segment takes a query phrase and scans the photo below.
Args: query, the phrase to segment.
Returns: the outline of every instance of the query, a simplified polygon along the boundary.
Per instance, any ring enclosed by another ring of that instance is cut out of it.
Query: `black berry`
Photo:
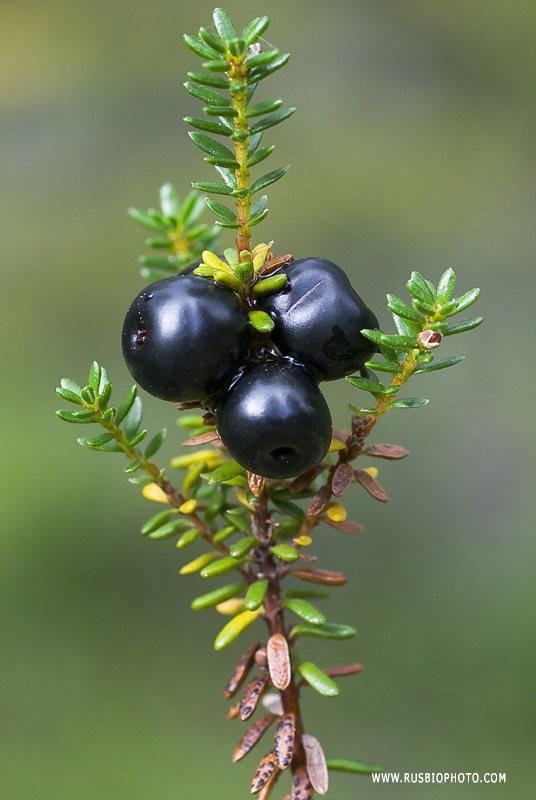
[[[232,378],[247,356],[249,337],[246,315],[235,294],[198,276],[171,276],[148,285],[135,299],[128,310],[123,326],[122,339],[123,355],[131,375],[141,387],[154,396],[174,402],[205,401]]]
[[[329,408],[314,378],[303,367],[280,360],[250,364],[216,406],[216,424],[222,440],[232,457],[249,471],[268,478],[284,479],[301,474],[322,459],[329,448],[332,432]]]
[[[332,262],[319,258],[305,258],[294,262],[284,268],[289,280],[281,292],[263,298],[259,306],[271,316],[276,325],[270,336],[283,355],[294,358],[316,373],[320,380],[335,380],[351,374],[361,368],[378,348],[359,332],[364,328],[378,329],[378,321],[372,311],[367,307],[353,288],[345,272]]]

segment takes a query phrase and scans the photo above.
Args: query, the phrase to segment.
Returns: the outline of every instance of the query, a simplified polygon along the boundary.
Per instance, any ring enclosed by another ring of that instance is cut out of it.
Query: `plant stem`
[[[269,517],[267,502],[267,493],[265,489],[254,503],[253,530],[259,542],[257,549],[257,562],[259,569],[258,577],[262,576],[268,580],[268,588],[264,601],[265,619],[270,635],[281,634],[286,638],[290,650],[290,641],[288,629],[285,623],[280,584],[282,579],[286,573],[286,568],[277,565],[270,551],[270,547],[274,544],[272,533],[272,522]],[[288,687],[280,693],[285,714],[294,714],[296,729],[292,770],[305,765],[305,753],[302,743],[302,738],[304,731],[299,702],[299,689],[293,673]]]
[[[235,153],[239,168],[235,173],[237,180],[237,189],[249,190],[249,182],[250,174],[247,165],[249,142],[249,124],[246,116],[247,96],[247,80],[248,68],[244,65],[245,54],[240,57],[231,57],[231,67],[229,71],[231,82],[231,96],[234,108],[237,113],[234,119],[235,132],[246,136],[242,141],[235,141]],[[236,241],[237,253],[240,261],[242,251],[251,251],[251,233],[249,227],[251,204],[251,196],[248,190],[244,197],[236,197],[236,207],[237,215],[240,225]]]

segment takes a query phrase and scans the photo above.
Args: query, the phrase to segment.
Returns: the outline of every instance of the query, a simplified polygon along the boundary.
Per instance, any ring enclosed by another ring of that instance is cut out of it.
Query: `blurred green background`
[[[277,146],[272,167],[293,162],[289,176],[269,190],[271,213],[258,234],[276,240],[276,252],[328,257],[348,270],[355,286],[387,327],[385,292],[403,295],[412,268],[435,280],[449,264],[458,274],[460,293],[479,284],[485,324],[475,332],[447,340],[444,354],[467,353],[467,361],[451,371],[414,379],[413,392],[433,399],[424,410],[392,413],[376,430],[372,440],[401,443],[412,451],[406,462],[381,464],[380,480],[392,499],[386,507],[355,489],[351,514],[367,527],[358,539],[321,531],[314,546],[325,567],[344,568],[352,581],[325,605],[330,619],[356,625],[359,634],[351,642],[303,645],[308,657],[324,665],[358,660],[366,664],[362,675],[345,680],[337,700],[305,696],[307,728],[321,739],[328,756],[371,761],[397,772],[507,772],[506,785],[376,786],[366,777],[335,775],[328,798],[526,799],[534,794],[534,371],[526,354],[534,333],[536,172],[536,6],[527,0],[363,1],[267,0],[256,5],[234,0],[226,4],[239,27],[265,12],[273,19],[266,38],[293,57],[265,91],[299,110],[269,137]],[[23,0],[0,3],[0,146],[2,209],[2,413],[3,445],[1,778],[5,800],[153,800],[247,797],[255,756],[234,767],[229,757],[242,731],[226,718],[222,689],[242,645],[215,655],[211,643],[223,619],[212,612],[189,612],[189,600],[203,589],[198,578],[177,578],[182,560],[172,543],[147,542],[137,531],[154,509],[122,475],[120,458],[81,450],[74,438],[82,433],[56,420],[54,387],[63,375],[83,383],[94,357],[108,367],[119,395],[131,384],[120,354],[119,333],[126,307],[142,286],[136,264],[144,233],[125,214],[128,205],[154,206],[159,185],[170,179],[184,194],[191,180],[210,179],[210,171],[187,136],[182,117],[201,108],[180,86],[198,60],[182,43],[180,35],[210,24],[211,3],[158,0]],[[327,387],[337,424],[344,424],[347,399],[358,400],[358,392],[342,381]],[[174,428],[174,406],[146,399],[149,425]],[[178,434],[167,437],[165,460],[178,450]]]

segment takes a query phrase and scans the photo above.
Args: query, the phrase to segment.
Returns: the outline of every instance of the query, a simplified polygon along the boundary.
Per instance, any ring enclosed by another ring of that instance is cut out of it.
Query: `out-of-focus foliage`
[[[359,505],[348,510],[367,527],[352,548],[349,585],[325,604],[331,619],[343,618],[338,603],[355,607],[356,637],[334,644],[343,659],[365,663],[330,724],[320,697],[306,721],[341,753],[351,727],[363,758],[399,771],[507,771],[507,785],[493,787],[496,798],[525,799],[533,788],[534,538],[534,372],[517,353],[532,329],[534,285],[536,10],[530,1],[320,3],[271,1],[254,9],[237,0],[226,5],[238,22],[266,12],[271,18],[270,35],[292,59],[278,75],[278,93],[298,109],[290,124],[272,131],[278,163],[294,165],[283,183],[271,187],[271,213],[262,235],[277,240],[273,252],[325,256],[344,267],[370,308],[382,309],[386,292],[403,297],[405,277],[413,268],[437,281],[448,263],[468,286],[482,287],[479,309],[487,325],[465,340],[466,362],[426,382],[431,404],[414,415],[388,414],[375,441],[396,441],[411,450],[403,464],[382,466],[380,480],[391,500],[385,509],[359,492]],[[214,659],[211,642],[218,628],[207,620],[207,636],[192,637],[191,589],[178,579],[176,550],[138,534],[149,504],[111,468],[107,475],[99,457],[73,444],[72,432],[53,418],[55,381],[96,358],[108,366],[124,396],[130,383],[120,355],[120,329],[126,307],[142,287],[137,264],[141,239],[125,209],[150,207],[157,187],[170,180],[185,197],[191,179],[212,180],[211,168],[200,165],[181,118],[197,114],[198,103],[180,86],[193,61],[179,35],[198,30],[214,4],[70,1],[0,3],[0,145],[3,300],[2,399],[4,463],[2,544],[3,678],[2,773],[6,798],[104,799],[190,796],[194,800],[214,793],[214,773],[225,777],[217,796],[234,800],[245,776],[228,761],[230,725],[221,712],[222,673],[237,660],[233,645]],[[145,401],[150,429],[171,428],[176,409]],[[337,385],[329,398],[341,426],[356,390]],[[444,797],[489,798],[489,787],[445,788]],[[333,778],[332,796],[349,796],[355,784],[342,773]],[[397,787],[396,798],[430,798],[429,786]],[[324,644],[311,637],[303,647],[303,659],[317,663]],[[160,452],[165,459],[178,450],[169,435]],[[375,797],[391,798],[394,790],[376,786]]]

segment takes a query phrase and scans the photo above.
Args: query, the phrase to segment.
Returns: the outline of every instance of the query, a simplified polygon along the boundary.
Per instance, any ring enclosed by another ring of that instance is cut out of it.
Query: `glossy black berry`
[[[223,442],[233,458],[250,471],[268,478],[284,479],[301,474],[322,459],[329,448],[332,432],[330,410],[315,380],[304,368],[282,360],[250,364],[222,398],[216,409],[216,425]]]
[[[232,377],[247,356],[249,336],[246,315],[235,294],[200,277],[187,275],[170,277],[152,283],[137,296],[129,308],[123,325],[122,348],[127,367],[135,381],[149,393],[162,399],[176,402],[205,401]]]
[[[332,262],[319,258],[304,258],[290,264],[284,270],[288,277],[287,283],[281,292],[263,298],[259,306],[271,316],[276,325],[270,336],[283,355],[294,358],[316,373],[320,380],[334,380],[347,376],[360,369],[377,350],[376,346],[359,332],[364,328],[378,329],[378,321],[372,311],[367,307],[353,288],[345,272]]]

